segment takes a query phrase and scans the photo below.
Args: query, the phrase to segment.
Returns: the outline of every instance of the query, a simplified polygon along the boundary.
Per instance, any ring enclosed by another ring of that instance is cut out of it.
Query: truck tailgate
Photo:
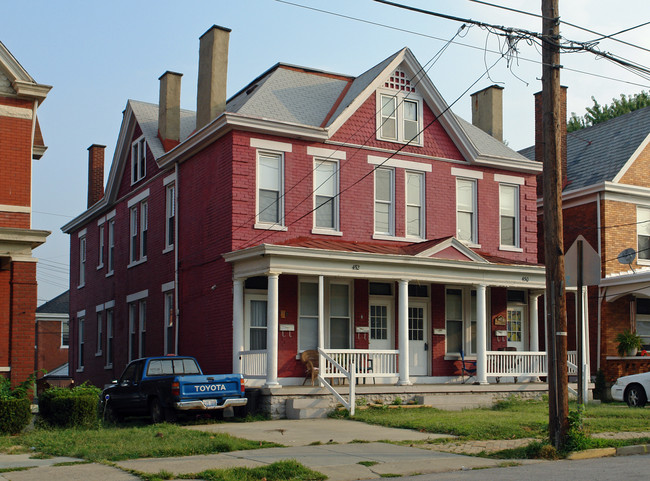
[[[178,378],[181,400],[204,399],[211,399],[220,400],[230,397],[242,397],[240,375],[217,375],[213,376],[199,375],[186,375]]]

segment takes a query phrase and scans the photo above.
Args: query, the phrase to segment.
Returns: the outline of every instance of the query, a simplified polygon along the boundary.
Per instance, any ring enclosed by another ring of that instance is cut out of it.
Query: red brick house
[[[22,382],[34,371],[35,343],[34,316],[37,301],[36,260],[32,255],[33,249],[43,244],[50,231],[32,229],[31,218],[32,160],[41,158],[45,151],[36,111],[52,87],[37,83],[0,41],[0,375],[10,378],[13,384]]]
[[[37,308],[35,317],[36,323],[36,369],[41,376],[43,370],[48,373],[59,368],[68,363],[69,341],[69,290],[52,299]]]
[[[589,288],[585,295],[588,322],[590,363],[594,374],[596,369],[602,369],[609,383],[621,376],[650,370],[650,356],[620,356],[617,351],[616,335],[626,330],[635,331],[642,337],[645,350],[650,348],[650,242],[650,108],[644,108],[565,135],[565,181],[562,195],[565,253],[580,234],[600,256],[600,284]],[[570,293],[567,304],[569,324],[575,326],[575,295]],[[629,265],[619,261],[619,254],[630,247],[637,254]],[[530,158],[535,158],[534,146],[520,152]],[[575,330],[570,330],[569,349],[575,346]],[[540,199],[538,214],[542,218],[543,206]],[[542,119],[537,115],[538,126]]]
[[[508,348],[529,353],[539,365],[537,299],[544,289],[544,268],[537,264],[536,179],[542,167],[509,149],[501,141],[454,115],[407,47],[356,77],[283,64],[271,67],[226,101],[225,89],[229,30],[214,26],[201,37],[197,113],[180,109],[180,74],[166,72],[161,78],[160,105],[128,101],[106,190],[89,196],[89,209],[62,228],[71,237],[71,364],[76,383],[89,378],[98,385],[118,376],[128,360],[144,355],[175,353],[196,355],[207,372],[243,372],[249,383],[277,387],[304,382],[300,352],[317,348],[346,366],[354,359],[361,375],[403,385],[460,379],[460,354],[477,361],[479,384],[504,374],[496,361]],[[479,118],[499,118],[485,113],[502,92],[489,88],[473,95]],[[91,147],[91,179],[97,148]]]

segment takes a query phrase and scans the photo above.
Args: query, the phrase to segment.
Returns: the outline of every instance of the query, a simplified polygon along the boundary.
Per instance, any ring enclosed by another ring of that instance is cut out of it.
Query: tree
[[[570,132],[594,125],[639,109],[650,106],[650,93],[642,90],[640,93],[632,95],[621,94],[619,98],[613,98],[610,105],[605,104],[604,106],[598,103],[592,95],[593,106],[586,107],[587,113],[582,117],[573,112],[567,123],[567,131]]]

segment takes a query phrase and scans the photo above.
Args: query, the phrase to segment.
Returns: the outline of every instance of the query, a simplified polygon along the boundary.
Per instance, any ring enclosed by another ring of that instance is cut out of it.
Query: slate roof
[[[567,185],[563,191],[567,192],[607,181],[612,181],[621,170],[650,132],[650,107],[646,107],[595,125],[567,134]],[[534,145],[518,152],[531,160],[535,160]]]
[[[37,313],[52,314],[69,314],[69,290],[56,297],[38,307],[36,310]]]

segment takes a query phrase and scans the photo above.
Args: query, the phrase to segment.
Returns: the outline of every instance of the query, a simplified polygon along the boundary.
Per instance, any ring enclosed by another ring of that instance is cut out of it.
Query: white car
[[[644,407],[648,400],[650,393],[650,372],[626,376],[618,378],[616,382],[611,388],[611,394],[613,399],[617,401],[625,401],[631,407]]]

